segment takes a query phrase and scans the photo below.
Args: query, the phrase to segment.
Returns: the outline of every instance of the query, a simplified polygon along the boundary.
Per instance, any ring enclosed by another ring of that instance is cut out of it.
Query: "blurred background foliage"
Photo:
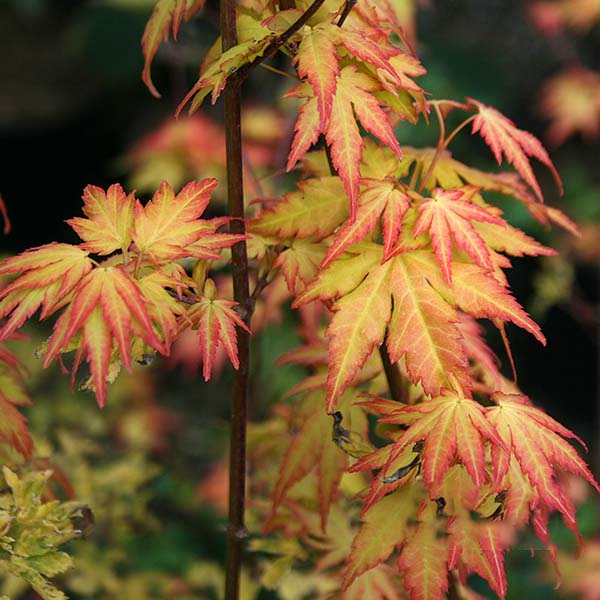
[[[515,329],[510,332],[522,389],[542,407],[589,443],[594,474],[600,476],[600,8],[599,0],[455,0],[451,2],[396,0],[407,12],[407,28],[429,73],[419,82],[437,98],[463,99],[467,95],[493,105],[546,142],[565,182],[566,196],[558,198],[547,180],[548,203],[561,207],[581,228],[582,238],[541,228],[515,204],[504,205],[510,221],[561,252],[560,258],[515,261],[510,280],[516,296],[540,322],[550,343],[544,349]],[[162,47],[152,72],[163,101],[154,100],[141,83],[142,56],[139,41],[154,0],[1,0],[0,5],[0,136],[2,151],[0,191],[10,215],[12,230],[0,239],[0,250],[6,255],[55,240],[75,242],[64,220],[80,213],[82,187],[89,183],[105,187],[116,180],[146,195],[164,178],[177,188],[188,179],[224,175],[224,150],[219,104],[190,119],[173,120],[174,109],[195,78],[201,58],[216,37],[217,2],[208,2],[203,15],[183,27],[179,43]],[[168,363],[137,369],[112,385],[106,409],[99,411],[91,394],[71,393],[64,376],[43,371],[31,355],[48,331],[29,330],[30,342],[10,343],[28,367],[27,386],[35,405],[26,412],[36,441],[33,468],[53,472],[51,480],[56,499],[93,507],[94,522],[85,541],[69,542],[77,567],[64,574],[59,584],[72,598],[130,600],[157,598],[220,598],[226,492],[226,432],[231,374],[226,368],[217,381],[200,384],[193,338],[181,342]],[[600,504],[573,482],[583,535],[591,540],[579,561],[573,559],[573,540],[557,521],[552,534],[561,547],[564,586],[554,591],[554,577],[542,551],[532,563],[528,538],[509,557],[509,598],[600,598]],[[278,195],[287,182],[281,177],[295,117],[277,96],[289,83],[265,69],[259,69],[245,87],[246,186],[248,199]],[[252,414],[258,421],[303,375],[301,368],[275,365],[278,355],[296,345],[295,319],[289,310],[275,310],[286,291],[275,287],[270,290],[255,318]],[[492,167],[480,142],[465,135],[457,140],[452,151],[473,166]],[[421,123],[417,128],[404,123],[397,129],[401,145],[434,144],[438,131]],[[0,586],[0,595],[32,600],[37,596],[24,582],[8,575]],[[3,464],[18,465],[17,457],[4,449]],[[489,335],[500,357],[504,355],[498,336]],[[247,574],[246,597],[255,597]],[[263,590],[259,598],[275,598]]]

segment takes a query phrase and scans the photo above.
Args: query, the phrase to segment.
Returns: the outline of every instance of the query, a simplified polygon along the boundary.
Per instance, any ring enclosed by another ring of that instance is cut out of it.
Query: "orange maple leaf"
[[[53,243],[31,249],[0,264],[0,274],[24,273],[0,291],[0,318],[10,316],[0,331],[0,341],[5,340],[42,306],[41,319],[49,316],[69,301],[75,288],[86,274],[92,269],[93,264],[87,252],[76,246],[65,244]]]
[[[134,227],[132,233],[132,238],[139,252],[146,255],[155,263],[166,262],[186,257],[217,260],[221,258],[216,249],[229,246],[245,238],[245,236],[216,233],[216,229],[224,223],[226,219],[203,220],[199,218],[208,204],[211,193],[217,185],[217,179],[206,179],[199,182],[188,183],[176,196],[169,183],[163,182],[150,201],[144,207],[137,199],[135,206]]]
[[[113,184],[105,191],[99,187],[90,185],[85,188],[83,195],[84,206],[83,211],[87,218],[76,217],[67,221],[84,242],[81,247],[90,252],[100,255],[107,255],[117,250],[126,251],[131,243],[131,231],[134,221],[134,193],[127,195],[119,184]]]
[[[127,370],[131,370],[131,345],[133,335],[142,339],[152,348],[164,354],[168,350],[155,331],[153,322],[148,312],[147,303],[139,287],[126,271],[118,267],[100,267],[87,274],[78,285],[67,308],[57,320],[50,338],[44,359],[44,368],[63,351],[67,350],[74,337],[79,333],[81,340],[73,370],[74,374],[84,357],[90,366],[97,399],[100,406],[104,405],[109,368],[114,347]]]
[[[303,119],[302,128],[296,125],[296,131],[287,165],[287,170],[291,169],[317,138],[323,132],[331,151],[332,162],[342,181],[347,195],[350,199],[350,219],[355,220],[359,192],[360,164],[364,144],[356,121],[356,117],[365,129],[391,148],[401,158],[401,152],[387,115],[380,106],[380,102],[373,93],[382,89],[378,81],[365,73],[360,72],[356,66],[348,65],[341,69],[340,74],[336,76],[335,94],[332,99],[330,112],[324,120],[319,113],[317,102],[308,112],[302,112],[299,118]],[[302,84],[287,94],[308,98],[308,102],[314,97],[312,91]]]
[[[516,457],[520,469],[527,478],[536,492],[532,502],[532,509],[541,502],[548,510],[556,510],[561,513],[567,525],[576,532],[575,510],[570,500],[557,483],[555,467],[557,467],[583,477],[600,493],[600,487],[587,466],[574,449],[564,438],[581,440],[572,432],[541,411],[530,404],[528,398],[520,395],[497,392],[491,397],[498,405],[488,410],[488,418],[494,425],[506,448],[492,447],[492,458],[495,480],[500,487],[511,466],[511,454]]]
[[[550,169],[562,195],[563,189],[562,181],[548,154],[538,139],[528,132],[518,129],[513,122],[495,109],[468,97],[467,102],[479,112],[474,118],[472,132],[480,134],[491,149],[498,163],[501,164],[503,155],[511,165],[512,164],[527,183],[534,191],[539,200],[543,202],[543,196],[538,182],[533,172],[528,156],[535,157]]]
[[[446,472],[455,459],[461,460],[476,487],[480,488],[485,482],[487,474],[484,443],[487,440],[505,449],[505,444],[486,417],[485,409],[478,403],[457,392],[443,390],[442,395],[415,405],[403,406],[389,415],[381,418],[380,422],[408,426],[408,428],[394,443],[388,459],[388,463],[393,461],[409,447],[420,441],[424,441],[421,456],[422,469],[425,483],[431,487],[441,484]]]
[[[169,29],[171,29],[173,38],[177,39],[178,32],[184,17],[188,20],[204,6],[205,0],[159,0],[154,7],[152,14],[146,25],[142,38],[142,47],[145,61],[142,75],[142,79],[150,91],[155,97],[159,98],[160,94],[152,82],[150,70],[152,62],[161,44],[169,38]]]
[[[229,300],[215,298],[216,290],[213,282],[209,278],[205,285],[204,296],[194,303],[187,312],[183,328],[191,324],[193,329],[197,329],[199,338],[203,365],[203,375],[205,380],[209,381],[217,349],[222,344],[235,370],[239,368],[237,344],[236,326],[250,333],[250,330],[234,309],[237,303]]]
[[[405,192],[397,188],[394,182],[386,180],[380,181],[375,180],[366,182],[367,187],[361,193],[358,199],[357,215],[355,221],[349,220],[336,233],[332,243],[322,263],[324,268],[347,249],[351,245],[366,238],[369,233],[374,231],[381,217],[383,228],[384,251],[383,260],[389,259],[399,236],[403,218],[410,205],[410,198]]]
[[[432,192],[432,198],[426,199],[418,205],[417,210],[420,215],[415,225],[413,234],[415,238],[428,230],[431,237],[432,246],[442,270],[443,275],[448,284],[452,283],[452,248],[451,233],[457,245],[465,251],[478,265],[489,270],[493,269],[489,248],[470,222],[476,221],[502,225],[503,221],[490,212],[469,201],[469,197],[478,191],[476,188],[468,188],[448,190],[437,188]]]

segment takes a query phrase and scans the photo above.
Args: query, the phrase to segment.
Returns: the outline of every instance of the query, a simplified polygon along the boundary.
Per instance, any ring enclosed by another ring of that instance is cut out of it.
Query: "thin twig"
[[[262,56],[256,58],[253,62],[245,64],[237,72],[239,77],[243,80],[255,68],[263,62],[271,57],[315,14],[324,3],[325,0],[315,0],[302,15],[285,31],[274,39],[266,48]]]
[[[352,9],[356,4],[358,0],[346,0],[345,4],[337,24],[338,27],[342,27],[344,23],[349,15]]]

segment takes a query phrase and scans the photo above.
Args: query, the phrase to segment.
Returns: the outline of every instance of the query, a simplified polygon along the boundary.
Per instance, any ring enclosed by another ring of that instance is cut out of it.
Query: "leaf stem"
[[[244,541],[247,535],[244,518],[246,477],[246,437],[250,355],[250,343],[249,332],[237,326],[239,368],[235,375],[233,384],[230,429],[229,510],[226,545],[225,600],[238,600]],[[241,127],[241,90],[242,78],[239,73],[232,73],[223,93],[225,119],[228,209],[230,220],[230,233],[245,234],[243,181],[242,176],[243,165]],[[234,300],[238,303],[243,320],[248,324],[251,311],[247,249],[245,240],[232,245],[232,269]],[[237,45],[236,16],[236,0],[220,0],[220,13],[222,45],[224,52]]]

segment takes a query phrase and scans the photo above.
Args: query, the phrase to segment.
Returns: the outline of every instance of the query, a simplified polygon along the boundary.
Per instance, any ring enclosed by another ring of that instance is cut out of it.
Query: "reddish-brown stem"
[[[248,332],[238,326],[237,333],[239,368],[235,375],[233,385],[230,430],[229,501],[229,511],[226,546],[225,600],[235,600],[239,599],[239,588],[244,542],[246,532],[244,519],[246,472],[246,434],[250,355],[250,340]],[[238,73],[232,73],[223,93],[224,100],[226,143],[228,212],[231,217],[230,233],[245,234],[242,169],[243,165],[241,127],[241,85],[242,79]],[[246,241],[241,241],[232,246],[232,269],[234,300],[238,303],[242,318],[248,323],[251,313],[248,264]],[[224,52],[237,44],[236,19],[236,0],[220,0],[222,46]]]
[[[346,0],[341,14],[337,24],[338,27],[342,27],[345,21],[349,15],[352,9],[356,4],[358,0]]]
[[[420,193],[424,190],[435,167],[443,151],[445,151],[451,142],[458,133],[470,123],[473,121],[476,115],[472,115],[461,123],[445,138],[445,123],[438,104],[433,104],[440,127],[440,132],[435,154],[425,174],[422,179],[417,191]]]
[[[262,56],[258,57],[252,62],[246,64],[237,71],[239,78],[243,79],[255,68],[263,62],[271,57],[315,14],[324,3],[325,0],[315,0],[300,17],[285,31],[274,39],[266,48]]]
[[[445,144],[444,140],[445,136],[445,122],[440,110],[438,104],[433,104],[438,119],[440,130],[438,142],[434,156],[426,172],[422,179],[417,191],[420,193],[424,190],[439,158],[442,152],[445,148]]]
[[[387,349],[385,339],[380,348],[380,355],[383,365],[390,394],[395,401],[407,403],[407,394],[403,379],[397,364],[391,362]]]

